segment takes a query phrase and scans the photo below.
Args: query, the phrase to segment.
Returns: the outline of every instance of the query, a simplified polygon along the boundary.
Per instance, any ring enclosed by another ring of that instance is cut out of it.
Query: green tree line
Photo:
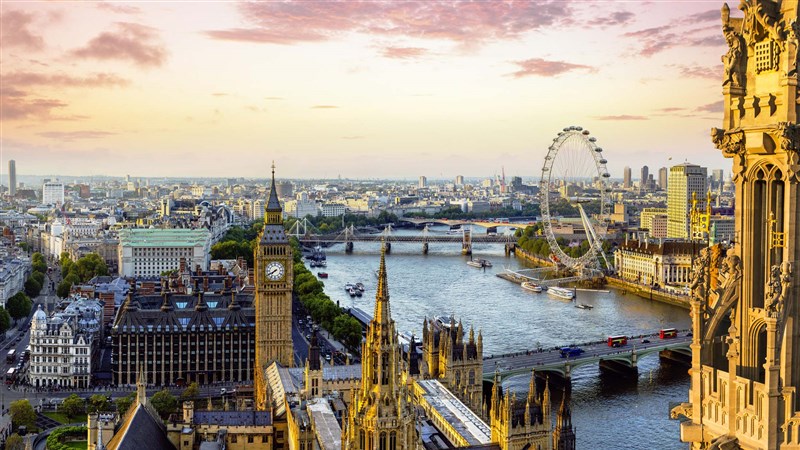
[[[60,259],[62,280],[57,287],[57,295],[61,298],[66,298],[69,294],[72,286],[87,282],[94,277],[108,275],[108,269],[103,259],[96,253],[90,253],[73,262],[68,253],[63,252]]]

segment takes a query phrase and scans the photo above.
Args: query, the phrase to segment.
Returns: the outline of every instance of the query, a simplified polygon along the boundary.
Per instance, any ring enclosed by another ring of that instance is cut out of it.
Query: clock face
[[[266,267],[265,272],[266,276],[269,280],[276,281],[281,280],[284,276],[285,270],[283,264],[277,261],[274,261],[269,263]]]

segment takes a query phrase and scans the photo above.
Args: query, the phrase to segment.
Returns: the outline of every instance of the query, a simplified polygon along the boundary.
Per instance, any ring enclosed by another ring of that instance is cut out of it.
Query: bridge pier
[[[513,254],[515,254],[516,246],[516,245],[512,243],[507,243],[509,244],[505,244],[505,257],[509,257]]]
[[[389,242],[385,242],[385,252],[386,254],[390,254],[391,252],[391,243]]]
[[[599,365],[601,372],[612,373],[620,375],[624,377],[638,377],[638,368],[635,361],[631,364],[623,361],[613,360],[600,360]]]
[[[346,242],[345,247],[345,253],[350,254],[353,252],[354,246],[353,242],[352,241],[350,242]]]
[[[666,349],[659,352],[659,357],[661,361],[666,361],[671,363],[675,363],[688,366],[691,366],[691,356],[680,352],[669,349]]]
[[[423,254],[427,255],[428,254],[429,246],[427,242],[425,242],[424,244],[423,242],[422,250]]]

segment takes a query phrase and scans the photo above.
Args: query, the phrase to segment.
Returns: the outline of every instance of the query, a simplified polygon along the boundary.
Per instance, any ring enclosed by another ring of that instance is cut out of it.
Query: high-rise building
[[[424,176],[420,176],[418,182],[418,188],[426,188],[427,186],[427,178]]]
[[[661,167],[659,170],[658,181],[659,189],[664,191],[668,189],[668,177],[669,171],[667,167]]]
[[[727,5],[722,8],[722,27],[729,49],[723,57],[724,69],[722,92],[723,117],[722,128],[711,130],[712,141],[726,158],[731,158],[736,199],[734,219],[735,245],[727,250],[715,245],[704,250],[696,260],[691,304],[692,334],[691,388],[688,402],[673,410],[673,417],[681,414],[690,419],[681,423],[681,441],[691,443],[691,449],[712,448],[787,450],[800,448],[800,267],[800,152],[799,104],[795,101],[800,91],[794,81],[797,69],[794,34],[785,27],[798,22],[798,1],[753,0],[742,4],[743,18],[733,18]]]
[[[722,184],[724,180],[724,174],[723,169],[713,169],[711,179],[712,183],[711,188],[714,189],[718,189]]]
[[[684,163],[670,168],[668,185],[667,208],[668,219],[667,230],[667,237],[686,239],[690,238],[690,221],[689,214],[692,207],[693,195],[696,195],[698,210],[705,210],[707,169],[690,163]]]
[[[255,385],[256,405],[259,410],[265,410],[267,398],[265,372],[268,364],[275,360],[285,367],[293,367],[294,357],[291,329],[292,322],[293,254],[284,228],[282,209],[277,193],[273,164],[271,189],[265,210],[264,226],[259,238],[258,246],[255,251],[256,315]]]
[[[640,191],[644,191],[648,190],[649,169],[646,165],[641,168],[639,189]]]
[[[455,185],[458,186],[463,186],[464,184],[464,177],[461,175],[459,175],[455,177]]]
[[[64,184],[59,182],[45,182],[43,185],[42,204],[49,205],[63,205],[64,201]]]
[[[631,177],[632,173],[631,168],[626,166],[624,169],[623,176],[623,188],[628,189],[632,188],[631,187]]]
[[[15,160],[8,160],[9,174],[9,193],[12,197],[16,195],[17,182],[16,177],[16,171]]]

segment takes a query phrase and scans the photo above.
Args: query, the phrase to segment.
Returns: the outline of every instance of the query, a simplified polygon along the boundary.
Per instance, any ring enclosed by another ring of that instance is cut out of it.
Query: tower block
[[[256,336],[254,377],[255,385],[255,406],[260,410],[266,410],[267,393],[265,375],[265,369],[272,361],[276,361],[285,367],[292,367],[294,360],[293,346],[291,333],[293,276],[293,254],[283,225],[282,208],[277,196],[273,164],[272,171],[272,182],[268,201],[265,209],[264,226],[259,238],[259,243],[254,251],[256,295],[255,301],[256,317]]]
[[[722,127],[711,129],[712,141],[725,157],[732,159],[736,209],[734,245],[724,255],[717,246],[704,249],[696,260],[691,306],[693,330],[690,402],[673,410],[673,415],[682,414],[691,419],[681,424],[681,441],[692,443],[690,448],[800,449],[800,288],[797,265],[800,260],[800,129],[797,124],[798,108],[798,1],[743,0],[739,5],[744,18],[733,18],[727,4],[721,10],[722,31],[729,48],[722,58],[724,70],[722,89],[724,113]]]

